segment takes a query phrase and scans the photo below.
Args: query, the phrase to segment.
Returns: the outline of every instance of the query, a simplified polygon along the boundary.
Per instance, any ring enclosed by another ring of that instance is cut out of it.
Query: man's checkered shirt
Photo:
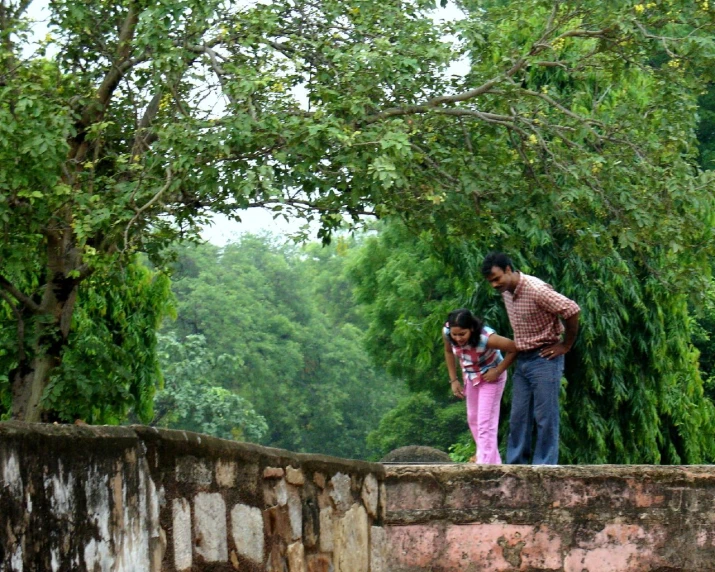
[[[573,301],[554,290],[552,286],[535,277],[520,273],[517,287],[513,293],[506,291],[502,293],[503,298],[513,331],[515,344],[519,351],[526,351],[536,349],[546,345],[558,343],[564,328],[558,317],[568,319],[580,311],[579,306]]]

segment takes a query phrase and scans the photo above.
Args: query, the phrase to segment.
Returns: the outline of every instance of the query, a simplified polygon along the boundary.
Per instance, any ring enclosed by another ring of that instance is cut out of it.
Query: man
[[[506,461],[511,464],[529,464],[532,451],[532,427],[536,422],[536,439],[533,452],[533,464],[557,464],[559,439],[559,404],[560,382],[564,365],[564,356],[571,348],[578,332],[580,308],[575,302],[555,291],[550,285],[535,277],[516,271],[510,258],[502,253],[490,253],[484,260],[481,271],[492,287],[501,292],[513,331],[513,339],[519,352],[513,378],[512,404]]]

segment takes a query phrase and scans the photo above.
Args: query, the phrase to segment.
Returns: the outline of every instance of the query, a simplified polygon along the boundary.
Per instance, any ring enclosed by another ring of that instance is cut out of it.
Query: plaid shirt
[[[567,319],[577,314],[580,310],[579,306],[573,301],[554,290],[552,286],[535,277],[520,273],[518,284],[513,293],[505,291],[502,295],[513,331],[515,344],[519,351],[527,351],[539,348],[546,345],[558,343],[564,328],[559,318]]]
[[[476,346],[468,344],[464,346],[460,346],[451,340],[449,323],[445,323],[443,330],[443,335],[450,342],[453,354],[458,357],[463,376],[463,380],[465,384],[470,382],[474,386],[478,385],[482,380],[482,376],[487,370],[497,366],[503,361],[503,357],[500,351],[492,348],[487,348],[488,338],[496,332],[491,328],[484,326],[480,333],[479,340]]]

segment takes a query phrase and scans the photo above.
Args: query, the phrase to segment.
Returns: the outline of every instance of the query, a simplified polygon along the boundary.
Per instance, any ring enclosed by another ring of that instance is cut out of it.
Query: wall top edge
[[[73,445],[101,440],[109,441],[120,447],[134,446],[141,442],[154,447],[159,446],[166,450],[171,450],[176,455],[184,454],[200,457],[230,457],[239,460],[253,460],[263,457],[263,464],[274,464],[278,466],[292,465],[306,469],[332,471],[343,471],[352,473],[373,474],[380,478],[384,478],[385,470],[381,464],[358,460],[344,459],[320,454],[300,453],[244,442],[232,441],[188,431],[164,429],[141,425],[120,426],[55,424],[45,423],[30,423],[15,421],[0,422],[0,444],[22,441],[26,444],[39,441],[46,442],[71,441]]]
[[[641,478],[645,476],[659,477],[678,476],[682,478],[715,479],[715,465],[618,465],[610,464],[588,465],[482,465],[466,464],[414,464],[386,465],[386,477],[413,477],[428,476],[432,478],[441,475],[448,477],[472,477],[483,478],[512,476],[520,478],[530,477],[537,478],[544,477],[575,478]]]

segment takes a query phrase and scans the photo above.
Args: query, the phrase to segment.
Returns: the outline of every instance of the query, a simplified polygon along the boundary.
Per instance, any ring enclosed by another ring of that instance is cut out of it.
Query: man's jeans
[[[550,360],[540,357],[539,350],[519,353],[513,378],[510,426],[506,460],[508,464],[529,464],[532,451],[532,433],[534,420],[536,424],[536,439],[533,454],[533,464],[558,464],[559,428],[559,405],[560,383],[564,366],[564,355]]]

